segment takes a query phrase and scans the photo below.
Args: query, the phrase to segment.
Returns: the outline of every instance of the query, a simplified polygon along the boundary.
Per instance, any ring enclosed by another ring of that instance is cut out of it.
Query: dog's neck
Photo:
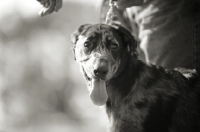
[[[131,56],[126,57],[125,62],[121,62],[126,65],[121,65],[119,73],[117,73],[117,76],[109,81],[109,86],[108,84],[107,88],[108,98],[109,96],[108,103],[109,101],[113,104],[114,102],[122,100],[127,97],[127,96],[131,91],[133,86],[134,86],[136,79],[140,72],[139,69],[143,69],[144,68],[140,68],[146,66],[139,60],[135,60],[131,58]]]

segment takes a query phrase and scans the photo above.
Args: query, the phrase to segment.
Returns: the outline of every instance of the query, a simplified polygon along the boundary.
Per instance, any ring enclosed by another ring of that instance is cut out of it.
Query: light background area
[[[78,64],[74,61],[71,48],[70,35],[73,32],[82,24],[91,23],[98,23],[99,19],[98,8],[100,4],[101,0],[64,0],[63,7],[58,13],[54,13],[48,16],[42,17],[38,16],[38,13],[42,6],[35,0],[5,0],[0,5],[0,132],[84,132],[100,132],[105,131],[108,123],[107,116],[103,108],[94,106],[89,98],[85,82],[80,72]]]

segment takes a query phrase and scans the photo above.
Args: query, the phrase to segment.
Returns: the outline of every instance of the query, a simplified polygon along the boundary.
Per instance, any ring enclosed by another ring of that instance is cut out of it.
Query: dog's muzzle
[[[96,58],[94,63],[93,70],[93,75],[96,76],[94,77],[98,79],[105,80],[105,78],[108,72],[108,64],[107,60],[99,58],[97,60]]]

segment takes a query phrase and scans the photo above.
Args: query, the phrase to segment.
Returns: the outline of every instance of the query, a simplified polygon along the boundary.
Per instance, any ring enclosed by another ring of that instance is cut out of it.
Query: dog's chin
[[[89,96],[90,94],[90,98],[94,104],[98,106],[102,106],[102,105],[106,104],[108,97],[106,87],[106,80],[102,78],[103,79],[93,77],[89,77],[84,70],[84,75],[88,84],[88,89],[90,93]]]

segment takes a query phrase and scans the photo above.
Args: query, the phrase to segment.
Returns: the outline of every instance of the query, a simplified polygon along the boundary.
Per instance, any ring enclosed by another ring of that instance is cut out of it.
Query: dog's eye
[[[111,46],[112,49],[117,49],[118,47],[118,45],[114,43],[112,43]]]
[[[84,43],[84,47],[85,47],[89,48],[91,44],[92,43],[86,42]]]

